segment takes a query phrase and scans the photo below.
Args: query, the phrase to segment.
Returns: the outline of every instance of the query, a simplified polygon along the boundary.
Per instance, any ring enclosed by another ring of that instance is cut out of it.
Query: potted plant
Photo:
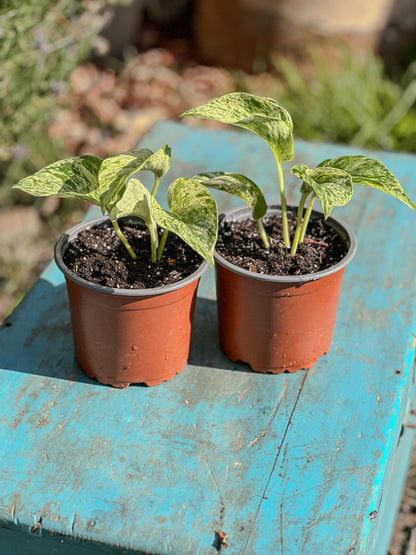
[[[290,114],[274,100],[245,93],[230,93],[187,111],[183,115],[209,119],[233,125],[253,132],[266,141],[273,153],[278,175],[279,204],[267,207],[263,194],[257,185],[246,176],[224,172],[214,172],[193,176],[206,186],[228,192],[245,201],[249,206],[228,211],[220,219],[219,237],[215,252],[218,310],[221,346],[230,359],[247,362],[254,371],[279,373],[309,368],[330,348],[343,275],[356,250],[356,239],[351,229],[338,218],[329,216],[333,207],[345,205],[352,197],[355,184],[372,187],[394,196],[412,208],[416,209],[392,173],[380,161],[361,155],[343,156],[324,161],[312,169],[303,164],[298,164],[290,169],[300,180],[300,201],[297,207],[287,207],[282,163],[294,158],[293,125]],[[324,213],[313,210],[315,199],[320,201]]]
[[[76,356],[80,368],[88,375],[103,383],[122,388],[134,383],[154,385],[171,378],[181,371],[187,362],[192,321],[199,279],[209,264],[214,265],[213,252],[217,236],[218,222],[217,206],[212,194],[196,179],[178,178],[167,188],[167,211],[155,200],[159,182],[170,166],[171,149],[166,145],[155,153],[147,149],[137,149],[105,159],[86,155],[58,161],[23,179],[14,186],[33,195],[76,198],[98,205],[106,216],[77,225],[61,237],[55,248],[55,261],[65,276],[68,292]],[[154,174],[154,188],[150,193],[136,175],[144,169]]]

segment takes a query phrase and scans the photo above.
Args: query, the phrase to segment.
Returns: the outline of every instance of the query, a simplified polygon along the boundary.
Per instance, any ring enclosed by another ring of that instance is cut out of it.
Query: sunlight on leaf
[[[141,218],[147,226],[153,225],[152,220],[151,205],[152,205],[150,193],[144,185],[136,178],[131,178],[127,185],[123,196],[112,209],[110,213],[110,219],[113,221],[125,216],[132,215]]]
[[[58,161],[49,165],[30,176],[23,179],[12,187],[22,190],[35,196],[55,196],[61,198],[74,198],[100,205],[99,198],[98,185],[98,175],[102,162],[102,158],[86,155]]]
[[[213,252],[217,240],[218,222],[218,212],[216,202],[209,190],[196,180],[188,178],[178,178],[168,187],[167,197],[170,213],[158,205],[154,198],[152,204],[155,219],[160,226],[176,234],[194,250],[208,261],[210,265],[214,266]]]
[[[325,218],[329,216],[333,207],[345,205],[351,198],[353,193],[353,183],[350,175],[346,172],[337,168],[327,167],[313,169],[309,169],[305,164],[298,164],[291,169],[292,173],[302,180],[301,193],[306,194],[313,191],[319,199],[323,209]]]
[[[186,111],[181,116],[189,116],[213,120],[243,128],[253,132],[267,142],[280,162],[291,160],[293,156],[293,124],[290,114],[273,99],[261,97],[243,92],[236,92],[224,95],[198,107]]]
[[[105,159],[102,164],[99,174],[99,191],[101,198],[101,205],[103,212],[107,209],[111,210],[114,205],[120,200],[123,195],[127,179],[139,170],[147,170],[152,172],[158,177],[162,176],[169,170],[171,149],[166,145],[154,153],[148,149],[134,149],[122,154]]]
[[[197,180],[207,187],[231,194],[235,196],[247,204],[252,210],[253,218],[257,220],[261,218],[265,215],[267,208],[266,202],[263,194],[260,188],[250,179],[243,175],[224,172],[209,172],[194,176],[193,179]]]
[[[329,166],[343,170],[350,174],[355,185],[362,185],[377,189],[395,197],[406,204],[411,208],[416,210],[416,206],[408,197],[395,177],[380,161],[361,155],[348,155],[326,160],[321,163],[318,167],[325,167]]]

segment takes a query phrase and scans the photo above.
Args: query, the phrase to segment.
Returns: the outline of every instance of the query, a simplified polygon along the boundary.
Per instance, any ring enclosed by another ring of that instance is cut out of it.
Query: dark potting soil
[[[283,276],[311,274],[326,269],[341,260],[346,254],[348,249],[339,235],[324,221],[320,219],[310,220],[304,242],[299,245],[297,254],[292,257],[288,248],[284,247],[281,215],[269,217],[263,218],[264,226],[271,245],[270,250],[265,249],[259,234],[257,223],[251,219],[240,222],[231,221],[225,222],[219,234],[219,238],[216,249],[221,256],[231,263],[241,268],[254,272],[270,275],[279,275]],[[296,221],[296,214],[288,213],[290,235],[292,239],[295,231]]]
[[[84,230],[69,245],[63,257],[65,264],[78,276],[93,283],[114,288],[135,289],[151,288],[165,286],[181,280],[193,273],[202,263],[201,257],[173,233],[169,234],[161,260],[155,263],[150,261],[150,239],[148,230],[130,223],[125,223],[121,220],[119,226],[138,258],[133,260],[116,234],[111,223],[107,222]]]

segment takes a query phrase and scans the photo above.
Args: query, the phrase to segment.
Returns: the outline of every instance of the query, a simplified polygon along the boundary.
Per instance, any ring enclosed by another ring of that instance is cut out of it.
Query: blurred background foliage
[[[68,154],[60,139],[51,140],[47,129],[53,119],[57,98],[67,86],[71,72],[96,49],[100,47],[99,33],[111,18],[114,0],[84,0],[77,2],[70,0],[29,0],[22,2],[15,0],[3,0],[0,4],[0,105],[1,109],[0,128],[0,323],[19,301],[51,256],[51,246],[66,224],[79,217],[79,207],[67,202],[49,205],[12,191],[11,184],[51,162]]]
[[[68,88],[71,72],[100,48],[100,32],[109,22],[113,14],[112,8],[117,0],[84,0],[78,3],[71,0],[33,0],[22,3],[10,0],[0,7],[0,96],[2,117],[0,121],[0,201],[3,207],[16,200],[8,187],[23,176],[68,153],[64,137],[49,137],[48,128],[54,119],[57,100]],[[293,117],[297,136],[309,140],[345,142],[360,147],[414,151],[416,147],[415,125],[416,121],[416,63],[412,63],[400,77],[388,78],[381,58],[371,52],[354,52],[340,44],[335,62],[330,64],[319,48],[310,47],[307,60],[300,65],[295,60],[277,53],[270,53],[271,67],[270,80],[263,79],[235,70],[230,70],[230,89],[256,91],[275,98],[290,111]],[[119,71],[124,67],[120,59],[117,66]],[[124,0],[124,4],[129,4],[132,0]],[[169,68],[174,69],[174,60]]]
[[[221,8],[232,18],[237,16],[230,7],[251,3],[234,0],[231,4],[201,0],[35,0],[2,0],[0,7],[0,255],[0,322],[21,297],[50,258],[52,245],[64,228],[80,218],[85,207],[75,203],[31,198],[11,189],[12,184],[56,159],[86,153],[104,156],[131,149],[157,120],[174,118],[188,108],[230,91],[242,90],[274,98],[292,114],[296,136],[306,140],[348,143],[359,148],[384,149],[416,152],[416,40],[407,50],[410,54],[399,58],[407,61],[388,70],[375,48],[352,48],[340,40],[332,41],[330,48],[322,48],[322,43],[309,38],[304,40],[303,53],[260,47],[255,62],[233,67],[212,63],[198,56],[206,13],[201,11],[201,5],[215,16]],[[208,26],[204,36],[215,45],[235,31],[226,24],[222,38]],[[232,36],[230,44],[245,45],[245,38]],[[199,6],[199,26],[195,24]],[[251,2],[253,10],[257,5],[255,0]],[[212,125],[202,121],[193,124]],[[390,59],[400,59],[390,53]]]
[[[87,57],[97,44],[98,34],[112,17],[108,7],[115,3],[110,0],[99,0],[75,2],[71,0],[32,0],[20,2],[10,0],[0,8],[0,99],[2,116],[0,120],[0,179],[3,205],[10,202],[10,192],[5,188],[14,182],[57,158],[62,156],[63,150],[60,144],[49,140],[46,128],[52,119],[57,96],[65,87],[72,70]]]
[[[297,135],[307,140],[316,141],[348,143],[353,146],[374,149],[416,151],[416,62],[412,63],[403,74],[394,80],[386,75],[385,67],[381,58],[370,52],[353,52],[341,44],[336,53],[336,59],[333,64],[329,64],[318,48],[310,48],[310,66],[306,74],[301,71],[296,63],[278,54],[272,54],[273,65],[283,82],[276,94],[292,115]]]

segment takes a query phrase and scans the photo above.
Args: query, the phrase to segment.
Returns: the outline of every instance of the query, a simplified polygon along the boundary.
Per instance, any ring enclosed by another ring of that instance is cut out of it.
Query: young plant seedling
[[[218,219],[217,205],[211,193],[200,181],[188,178],[178,178],[167,188],[167,201],[170,211],[163,209],[155,198],[161,177],[169,170],[171,158],[171,149],[166,145],[154,153],[148,149],[136,149],[105,159],[88,155],[80,156],[58,161],[19,181],[14,187],[36,196],[54,196],[64,198],[75,198],[100,206],[102,213],[107,213],[116,233],[133,259],[137,256],[118,225],[119,217],[135,216],[143,220],[149,230],[151,245],[151,261],[155,262],[161,259],[168,232],[172,232],[177,235],[213,266],[213,251],[217,239]],[[154,173],[154,185],[150,193],[135,174],[140,170],[146,170]],[[158,226],[164,230],[160,244],[158,237]]]
[[[393,174],[380,162],[372,158],[359,155],[343,156],[323,161],[316,169],[310,169],[304,164],[298,164],[290,169],[301,180],[296,229],[293,239],[289,234],[284,178],[282,163],[293,159],[294,152],[292,119],[289,113],[274,100],[246,93],[237,92],[224,95],[203,105],[184,112],[181,116],[190,116],[212,120],[232,125],[249,130],[264,140],[272,150],[276,164],[282,217],[284,243],[292,255],[296,254],[298,246],[304,239],[313,205],[317,197],[322,206],[325,219],[329,216],[333,207],[345,205],[352,197],[355,185],[362,185],[378,189],[397,198],[416,211],[416,206],[408,197]],[[198,175],[193,178],[210,187],[233,194],[248,204],[253,209],[253,218],[257,220],[264,247],[271,248],[263,227],[262,218],[266,211],[266,203],[259,187],[245,176],[223,172],[212,172]]]

